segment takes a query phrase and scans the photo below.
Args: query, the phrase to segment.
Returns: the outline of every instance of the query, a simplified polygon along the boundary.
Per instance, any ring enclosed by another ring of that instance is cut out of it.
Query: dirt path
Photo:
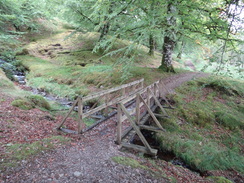
[[[79,141],[57,149],[54,151],[46,153],[27,161],[23,161],[19,167],[9,170],[9,174],[4,176],[3,182],[14,183],[21,182],[25,183],[40,182],[58,182],[62,183],[81,182],[132,182],[154,182],[171,182],[175,180],[178,182],[210,182],[202,177],[200,175],[182,167],[175,166],[162,160],[155,160],[156,164],[161,167],[160,171],[153,168],[152,163],[149,159],[143,158],[127,152],[121,152],[118,146],[114,143],[116,131],[116,117],[114,117],[99,125],[92,130],[81,135]],[[198,77],[204,77],[207,75],[203,73],[182,73],[184,74],[175,75],[164,80],[166,86],[171,92],[176,87],[181,85],[182,83]],[[112,158],[117,156],[128,157],[135,159],[148,169],[138,168],[134,168],[113,162]]]

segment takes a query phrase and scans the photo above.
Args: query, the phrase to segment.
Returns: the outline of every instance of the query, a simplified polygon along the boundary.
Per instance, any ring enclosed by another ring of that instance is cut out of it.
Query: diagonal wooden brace
[[[160,103],[156,97],[153,93],[151,89],[149,89],[150,92],[155,101],[155,102],[164,114],[165,116],[169,116],[168,115],[167,113]]]
[[[76,106],[78,102],[78,97],[74,102],[72,106],[69,110],[67,114],[60,124],[59,123],[59,127],[58,125],[57,128],[58,130],[62,127],[66,120],[73,110],[75,106]]]
[[[154,114],[150,108],[144,100],[141,95],[142,94],[138,94],[140,97],[142,101],[146,107],[148,112],[151,116],[156,124],[160,129],[164,130],[160,123],[157,119]]]
[[[140,129],[133,120],[132,118],[125,107],[121,102],[120,104],[119,104],[123,112],[124,112],[132,126],[138,135],[145,147],[151,152],[153,152],[152,148],[150,146],[145,138],[141,132]]]

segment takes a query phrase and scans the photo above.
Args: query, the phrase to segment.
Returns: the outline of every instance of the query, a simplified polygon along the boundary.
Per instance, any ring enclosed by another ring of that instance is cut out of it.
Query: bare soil
[[[154,164],[150,158],[145,158],[134,153],[130,153],[126,151],[121,151],[119,146],[114,143],[116,136],[116,116],[104,122],[93,129],[81,135],[65,135],[72,138],[71,142],[61,147],[57,146],[55,150],[43,152],[37,156],[21,161],[19,165],[13,168],[7,167],[5,171],[1,172],[0,182],[13,183],[22,182],[26,183],[33,182],[99,182],[177,182],[212,182],[198,174],[180,166],[176,166],[162,160],[157,159]],[[37,109],[26,111],[21,110],[10,105],[13,98],[0,94],[1,98],[0,107],[0,122],[1,126],[0,133],[0,152],[4,154],[7,143],[30,143],[48,137],[60,134],[54,130],[55,126],[61,122],[62,118],[60,115],[54,119],[49,118],[50,114]],[[208,76],[203,73],[185,73],[172,76],[164,80],[164,82],[168,90],[164,93],[171,92],[183,83],[194,78]],[[137,160],[139,163],[148,168],[134,168],[114,162],[111,158],[116,156],[130,157]],[[73,119],[69,118],[67,123],[76,123]]]

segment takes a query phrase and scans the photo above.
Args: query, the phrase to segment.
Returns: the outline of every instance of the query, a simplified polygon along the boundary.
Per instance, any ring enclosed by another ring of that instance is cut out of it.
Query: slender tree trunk
[[[177,58],[181,59],[184,48],[185,45],[183,41],[182,42],[179,52],[177,56]]]
[[[147,53],[151,56],[155,55],[154,54],[155,46],[155,42],[152,34],[150,34],[149,39],[149,53]]]
[[[100,41],[108,34],[110,26],[109,22],[105,23],[101,30],[101,35],[100,33],[99,41]]]

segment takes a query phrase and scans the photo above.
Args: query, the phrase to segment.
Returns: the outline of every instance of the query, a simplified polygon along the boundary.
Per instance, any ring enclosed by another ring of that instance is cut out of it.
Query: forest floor
[[[78,182],[168,182],[211,182],[211,180],[199,174],[181,166],[177,166],[163,160],[146,158],[126,151],[121,151],[119,146],[114,143],[116,136],[116,117],[113,117],[99,125],[93,129],[81,135],[73,135],[61,134],[55,130],[56,125],[61,122],[63,116],[58,116],[54,118],[47,112],[42,111],[38,109],[34,109],[27,111],[22,110],[11,105],[13,98],[1,93],[0,110],[0,122],[1,126],[0,137],[0,141],[1,165],[5,158],[12,153],[8,148],[13,143],[30,143],[40,142],[43,147],[43,151],[34,156],[29,156],[28,159],[20,160],[16,167],[4,167],[5,169],[0,171],[0,182],[10,182],[14,183],[19,182]],[[208,75],[201,73],[184,73],[169,77],[164,80],[165,85],[171,92],[182,83],[198,77],[204,77]],[[64,144],[60,143],[60,138],[51,138],[60,136],[72,139]],[[76,123],[71,117],[66,123]],[[16,150],[21,152],[24,148],[20,146]],[[49,145],[43,139],[51,139]],[[52,150],[46,150],[51,143]]]

